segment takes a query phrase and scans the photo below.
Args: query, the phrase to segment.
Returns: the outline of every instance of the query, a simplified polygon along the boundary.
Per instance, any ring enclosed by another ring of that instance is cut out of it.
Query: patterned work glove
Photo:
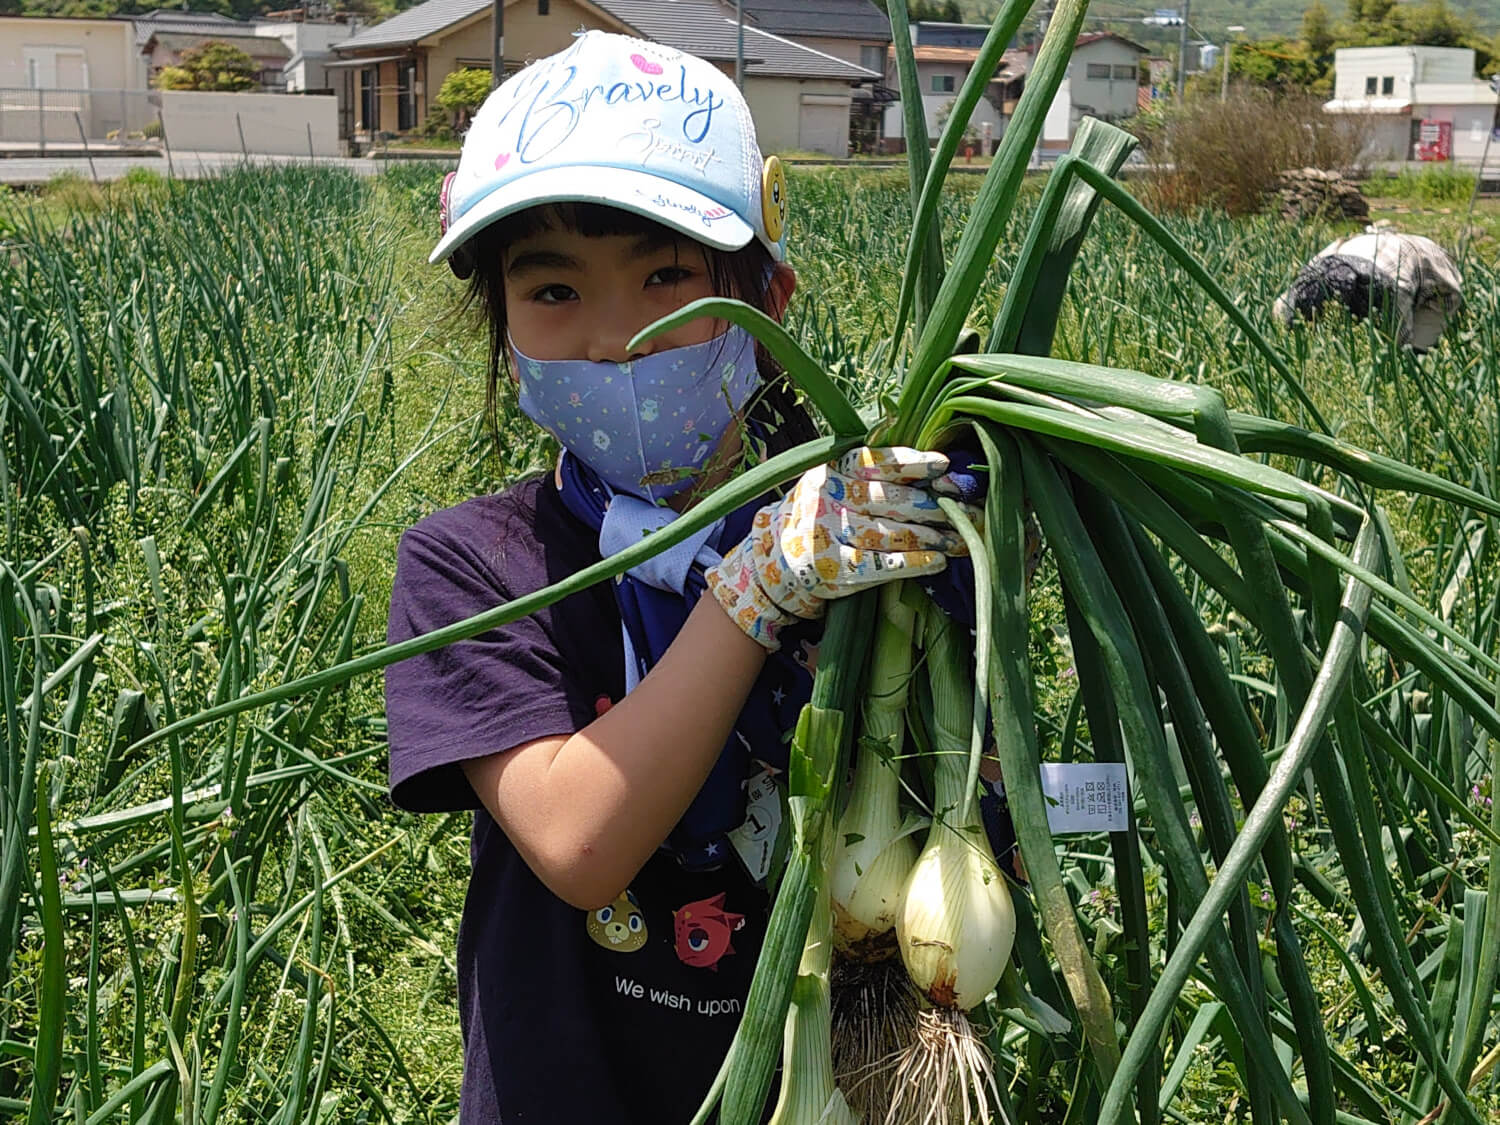
[[[770,651],[779,649],[779,630],[794,620],[822,617],[827,599],[850,595],[891,579],[931,575],[945,568],[946,556],[965,554],[964,544],[924,484],[937,481],[950,469],[946,456],[903,447],[877,448],[860,447],[835,462],[807,471],[784,500],[757,511],[750,534],[706,574],[707,585],[720,605],[746,634]]]

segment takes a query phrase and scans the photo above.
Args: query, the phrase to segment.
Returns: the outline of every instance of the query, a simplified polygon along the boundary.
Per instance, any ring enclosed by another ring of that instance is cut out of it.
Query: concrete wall
[[[1411,118],[1404,114],[1394,115],[1369,115],[1362,124],[1368,131],[1368,139],[1362,155],[1367,159],[1383,161],[1406,160],[1410,152]]]
[[[142,89],[141,72],[134,60],[132,27],[124,20],[3,17],[0,21],[0,87],[13,88],[31,86],[28,57],[56,50],[63,55],[62,70],[56,77],[67,81],[42,81],[43,85],[54,86],[72,85],[82,79],[83,71],[70,64],[80,56],[87,65],[85,87],[97,89]]]
[[[308,154],[310,129],[313,154],[320,156],[339,155],[336,98],[329,95],[294,96],[270,94],[161,91],[162,119],[168,140],[175,150],[234,151],[240,147],[239,129],[242,125],[246,149],[252,154]]]

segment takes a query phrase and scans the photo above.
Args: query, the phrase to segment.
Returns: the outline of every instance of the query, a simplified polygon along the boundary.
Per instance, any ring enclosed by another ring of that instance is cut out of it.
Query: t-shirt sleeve
[[[552,614],[546,610],[474,637],[388,666],[385,677],[391,796],[397,806],[422,813],[477,808],[480,802],[459,765],[464,761],[511,749],[539,738],[571,734],[593,719],[592,704],[573,683],[554,635]],[[446,535],[418,526],[402,536],[389,612],[388,641],[398,642],[459,621],[508,601],[513,596],[498,568],[461,536]]]

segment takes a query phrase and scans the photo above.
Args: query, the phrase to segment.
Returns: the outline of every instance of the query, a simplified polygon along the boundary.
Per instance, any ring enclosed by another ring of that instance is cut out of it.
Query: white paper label
[[[770,869],[772,855],[782,818],[781,805],[771,770],[766,769],[750,778],[746,783],[746,818],[743,824],[728,833],[728,837],[752,882],[760,886]]]
[[[1126,766],[1122,763],[1085,763],[1071,764],[1045,763],[1040,766],[1043,795],[1047,799],[1049,827],[1053,833],[1072,833],[1105,831],[1124,832],[1129,827],[1129,798]]]

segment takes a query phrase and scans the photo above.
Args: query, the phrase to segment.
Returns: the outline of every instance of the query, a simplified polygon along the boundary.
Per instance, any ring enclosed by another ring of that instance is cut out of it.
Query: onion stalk
[[[967,648],[953,622],[933,606],[925,614],[926,659],[931,690],[934,781],[933,819],[927,840],[907,880],[896,924],[900,952],[915,985],[935,1006],[963,1011],[976,1008],[994,988],[1008,963],[1015,936],[1015,916],[1006,882],[990,851],[978,810],[976,795],[968,786],[973,694],[973,680]]]
[[[770,1125],[858,1125],[858,1121],[835,1082],[831,1042],[830,971],[832,950],[830,905],[826,882],[817,892],[807,938],[792,994],[784,1030],[782,1083]]]
[[[916,845],[900,811],[900,756],[905,734],[905,715],[911,671],[916,613],[898,583],[883,588],[867,690],[862,706],[862,729],[849,799],[835,833],[835,855],[830,877],[834,944],[841,954],[855,961],[878,961],[895,955],[895,945],[891,935],[905,882],[916,858]]]

